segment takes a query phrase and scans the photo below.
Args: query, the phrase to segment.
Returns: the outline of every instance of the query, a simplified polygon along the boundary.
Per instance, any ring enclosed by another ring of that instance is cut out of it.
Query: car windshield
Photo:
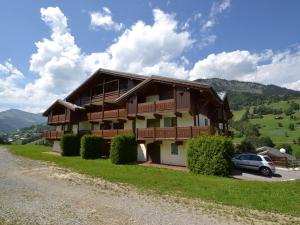
[[[271,162],[272,160],[267,156],[263,156],[266,161]]]

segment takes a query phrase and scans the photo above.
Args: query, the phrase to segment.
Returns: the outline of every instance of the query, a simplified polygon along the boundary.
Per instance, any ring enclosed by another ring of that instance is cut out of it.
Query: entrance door
[[[160,145],[156,143],[151,143],[147,145],[147,160],[154,163],[160,163]]]

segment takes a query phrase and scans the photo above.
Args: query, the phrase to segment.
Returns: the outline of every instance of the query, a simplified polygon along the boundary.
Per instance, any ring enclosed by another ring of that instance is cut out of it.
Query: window
[[[174,143],[172,143],[171,146],[171,155],[178,155],[178,145]]]
[[[259,156],[255,155],[251,155],[250,160],[253,161],[262,161],[262,160]]]
[[[167,117],[165,118],[164,119],[164,127],[176,127],[177,125],[177,118],[175,117]]]
[[[124,129],[124,123],[119,122],[117,123],[113,123],[113,129]]]
[[[204,120],[205,126],[208,126],[208,119],[206,117]]]
[[[160,127],[160,119],[147,119],[147,128]]]

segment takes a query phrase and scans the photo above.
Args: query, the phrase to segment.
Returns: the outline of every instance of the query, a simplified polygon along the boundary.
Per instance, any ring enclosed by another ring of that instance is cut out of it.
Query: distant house
[[[287,167],[289,163],[289,161],[293,161],[297,160],[296,157],[295,157],[291,155],[286,153],[282,153],[277,149],[271,147],[263,146],[265,147],[261,147],[257,149],[256,148],[257,153],[263,155],[267,155],[271,158],[275,165]]]
[[[79,135],[89,133],[104,137],[108,144],[115,135],[131,132],[135,133],[138,151],[138,160],[175,165],[186,165],[186,152],[183,146],[189,138],[197,135],[206,134],[211,135],[216,133],[228,135],[228,120],[232,117],[226,93],[217,93],[209,86],[202,83],[156,76],[145,76],[100,69],[87,80],[77,88],[64,99],[56,101],[42,114],[48,117],[48,124],[55,127],[55,131],[46,131],[43,137],[53,142],[53,149],[60,152],[59,140],[65,132],[72,132]]]
[[[282,120],[284,118],[281,116],[277,116],[276,115],[275,120]]]

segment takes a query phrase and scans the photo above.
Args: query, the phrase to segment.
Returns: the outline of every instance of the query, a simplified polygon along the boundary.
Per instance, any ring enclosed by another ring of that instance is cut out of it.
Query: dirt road
[[[112,183],[96,178],[92,178],[58,168],[50,164],[18,157],[13,155],[3,148],[0,148],[0,224],[70,224],[161,224],[167,225],[168,224],[238,224],[259,223],[263,220],[274,220],[273,216],[267,217],[263,214],[260,216],[253,216],[247,217],[235,215],[249,214],[249,210],[242,210],[229,207],[217,206],[216,204],[184,199],[176,199],[172,197],[154,195],[143,193],[132,187]],[[283,222],[287,218],[280,217]],[[248,219],[255,218],[255,220]]]

